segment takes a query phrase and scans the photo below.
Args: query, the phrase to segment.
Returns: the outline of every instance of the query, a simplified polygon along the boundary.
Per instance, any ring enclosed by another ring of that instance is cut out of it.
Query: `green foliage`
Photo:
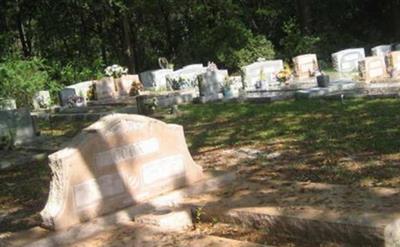
[[[33,95],[40,90],[49,90],[54,93],[56,91],[60,88],[58,84],[51,80],[46,70],[47,68],[41,59],[37,58],[33,58],[29,60],[24,60],[16,58],[12,58],[0,64],[0,97],[7,98],[14,98],[16,101],[18,106],[30,106]]]
[[[302,33],[298,24],[292,19],[291,19],[284,23],[283,29],[285,36],[281,39],[280,43],[283,47],[282,52],[285,58],[291,58],[301,54],[308,53],[316,53],[316,46],[320,40],[320,38],[316,36],[306,35]]]
[[[238,69],[243,66],[247,64],[255,62],[257,58],[274,59],[275,53],[272,43],[263,36],[259,35],[255,36],[254,35],[250,35],[249,39],[244,47],[238,50],[232,51],[234,52],[226,57],[230,58],[224,62],[228,67]]]
[[[103,76],[104,64],[99,60],[95,60],[92,64],[86,65],[82,63],[76,62],[70,62],[65,65],[64,66],[57,62],[53,63],[49,65],[49,73],[52,79],[57,80],[60,85],[70,85],[78,82],[83,81],[101,78]]]

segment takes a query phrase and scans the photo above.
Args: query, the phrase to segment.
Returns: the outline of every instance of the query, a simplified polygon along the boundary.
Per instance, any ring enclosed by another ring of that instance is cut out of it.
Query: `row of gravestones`
[[[163,69],[147,71],[143,72],[138,75],[126,75],[116,81],[112,78],[106,78],[96,81],[89,81],[83,82],[66,87],[60,93],[60,99],[61,105],[66,105],[71,97],[78,96],[83,96],[86,100],[91,87],[95,85],[95,92],[98,100],[112,99],[121,96],[128,95],[133,81],[140,81],[146,89],[153,89],[158,91],[167,90],[174,90],[188,88],[192,88],[199,84],[200,88],[200,96],[207,99],[214,99],[220,97],[219,92],[221,92],[223,85],[228,77],[228,72],[225,70],[219,70],[215,68],[206,67],[201,64],[192,64],[175,71],[171,69]],[[391,75],[397,75],[400,70],[399,55],[399,51],[391,51],[396,49],[400,49],[400,45],[393,47],[389,45],[384,45],[372,48],[372,57],[365,57],[365,50],[361,48],[343,50],[332,54],[332,59],[334,67],[338,72],[346,73],[359,71],[367,82],[376,78],[385,77],[388,73],[386,67],[390,68]],[[279,84],[276,77],[277,73],[284,69],[283,60],[272,60],[268,61],[258,61],[249,65],[242,67],[242,82],[237,84],[237,78],[230,79],[235,83],[228,82],[231,86],[233,94],[238,94],[238,88],[245,88],[249,91],[258,90],[267,90],[269,86]],[[305,54],[293,58],[295,76],[300,79],[305,79],[313,76],[315,72],[319,70],[318,62],[316,54]],[[385,62],[385,55],[390,55]]]
[[[94,80],[86,81],[71,85],[66,87],[60,91],[59,96],[60,104],[64,106],[72,104],[76,106],[86,105],[86,101],[91,99],[91,97],[95,97],[98,100],[107,100],[129,95],[133,84],[136,82],[140,82],[138,75],[124,75],[120,78],[105,77],[99,80]],[[76,105],[76,98],[78,98],[80,105]]]

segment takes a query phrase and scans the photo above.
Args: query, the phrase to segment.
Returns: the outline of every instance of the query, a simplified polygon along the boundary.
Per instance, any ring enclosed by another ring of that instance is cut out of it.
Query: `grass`
[[[280,151],[284,154],[264,170],[276,174],[277,178],[294,180],[348,184],[390,186],[396,186],[400,185],[399,177],[400,173],[400,158],[399,154],[400,140],[400,130],[398,126],[400,119],[400,99],[378,99],[374,100],[354,99],[345,101],[343,105],[341,101],[331,100],[304,100],[275,102],[271,104],[228,103],[197,105],[189,105],[181,107],[183,113],[180,117],[167,120],[184,125],[187,140],[193,155],[199,154],[207,156],[207,150],[223,149],[242,146],[255,146],[268,153]],[[262,163],[262,158],[257,161]]]
[[[398,126],[400,122],[400,99],[379,99],[375,100],[355,99],[347,100],[343,105],[340,101],[328,100],[305,100],[277,102],[270,104],[230,103],[199,104],[180,106],[182,113],[177,118],[166,114],[162,120],[184,125],[186,138],[193,156],[197,160],[203,157],[217,156],[222,164],[226,163],[220,151],[247,146],[261,150],[266,154],[277,152],[282,154],[278,157],[268,161],[263,155],[232,168],[238,170],[240,165],[245,166],[256,177],[264,179],[274,179],[322,182],[366,186],[383,186],[396,187],[400,186],[400,130]],[[21,230],[37,225],[37,214],[43,207],[47,197],[50,176],[50,172],[46,162],[40,162],[6,171],[0,171],[0,222],[0,232]],[[46,124],[41,125],[43,133],[55,137],[72,137],[90,122],[59,122],[50,126]],[[5,212],[8,216],[1,220],[1,215]],[[217,163],[211,165],[217,167]]]

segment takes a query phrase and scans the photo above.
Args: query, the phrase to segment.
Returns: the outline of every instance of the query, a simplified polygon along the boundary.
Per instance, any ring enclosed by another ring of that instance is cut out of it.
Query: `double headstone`
[[[266,61],[258,61],[254,63],[248,65],[241,68],[242,74],[242,80],[243,86],[247,91],[262,90],[268,90],[269,86],[273,84],[277,84],[278,82],[276,76],[279,71],[283,70],[283,60],[268,60]]]
[[[167,89],[166,75],[167,75],[173,72],[173,70],[171,69],[162,69],[158,70],[146,71],[139,74],[140,80],[143,84],[144,88],[146,88],[151,89],[149,88],[160,90],[165,89],[163,90]]]
[[[387,72],[384,57],[380,56],[370,56],[372,57],[367,57],[360,61],[359,64],[360,75],[365,82],[369,82],[383,79],[387,77]]]
[[[297,78],[303,79],[308,78],[314,76],[315,72],[320,69],[319,68],[316,54],[304,54],[306,55],[301,55],[294,58],[293,59],[294,67],[294,71]]]
[[[356,48],[354,49],[348,49],[337,52],[332,54],[332,61],[335,69],[339,72],[344,73],[357,72],[358,70],[359,61],[363,60],[365,57],[365,52],[364,48]]]
[[[47,204],[41,213],[44,225],[51,229],[65,229],[75,224],[131,206],[144,203],[149,199],[170,191],[198,181],[203,177],[202,168],[194,163],[187,147],[182,126],[173,124],[167,124],[158,120],[138,115],[114,114],[105,117],[84,130],[72,140],[68,147],[48,156],[53,175]]]

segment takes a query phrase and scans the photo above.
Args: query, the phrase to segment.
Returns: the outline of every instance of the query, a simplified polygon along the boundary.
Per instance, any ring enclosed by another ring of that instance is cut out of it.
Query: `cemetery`
[[[371,33],[366,26],[354,27],[371,12],[352,0],[353,5],[296,1],[295,7],[287,3],[238,3],[229,0],[223,5],[207,2],[178,5],[175,1],[154,3],[146,2],[74,3],[38,3],[38,10],[24,1],[15,3],[15,10],[0,2],[0,27],[5,30],[0,36],[0,246],[8,246],[132,246],[255,247],[268,246],[283,247],[400,246],[400,32],[385,29],[382,23],[390,19],[396,24],[398,15],[389,11],[400,6],[396,1],[390,1],[390,6],[368,3],[381,11],[380,23],[370,21]],[[329,34],[338,27],[344,34]],[[323,24],[311,25],[317,16]],[[9,24],[16,18],[17,28]],[[67,32],[58,37],[61,28]],[[49,36],[40,35],[45,29]]]

